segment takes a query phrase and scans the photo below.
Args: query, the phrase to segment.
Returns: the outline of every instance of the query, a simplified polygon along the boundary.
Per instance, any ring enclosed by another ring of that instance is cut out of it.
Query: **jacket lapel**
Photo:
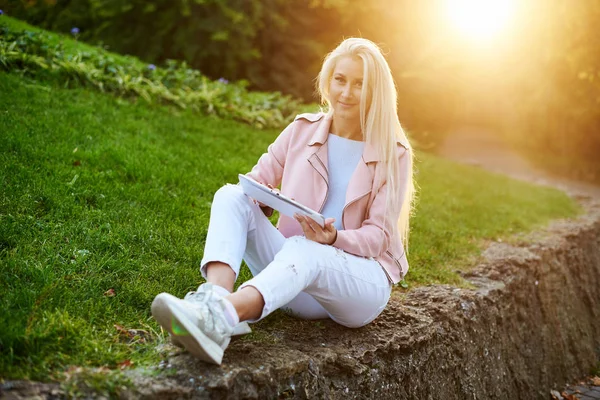
[[[316,152],[309,156],[308,161],[310,164],[322,178],[324,182],[328,185],[328,170],[327,143],[325,142],[324,144],[319,146]]]
[[[346,194],[345,207],[368,194],[372,191],[373,177],[372,171],[365,159],[364,152],[363,155],[359,161],[355,170],[349,182]]]
[[[371,192],[373,184],[374,173],[374,169],[369,167],[369,163],[376,163],[378,159],[377,151],[371,144],[365,143],[362,156],[350,180],[346,194],[346,205],[351,203]]]
[[[348,187],[346,192],[345,207],[348,205],[370,193],[372,189],[373,179],[373,169],[369,167],[369,163],[378,161],[377,153],[373,146],[365,143],[363,154],[356,167],[349,182]],[[320,176],[325,185],[325,191],[329,190],[328,171],[328,151],[327,140],[331,123],[331,118],[326,116],[318,125],[312,136],[309,146],[314,147],[315,151],[308,157],[308,161],[312,167]]]
[[[308,161],[311,165],[322,178],[328,188],[328,164],[327,141],[328,136],[331,123],[331,119],[329,116],[325,116],[317,125],[309,144],[315,151],[308,157]]]
[[[324,206],[329,188],[328,171],[328,164],[327,141],[331,120],[332,119],[326,117],[319,123],[318,123],[310,141],[309,145],[312,149],[312,153],[308,156],[307,160],[311,166],[316,172],[318,177],[315,183],[319,187],[314,191],[319,195],[320,199],[315,199],[320,206],[316,210],[320,212]]]

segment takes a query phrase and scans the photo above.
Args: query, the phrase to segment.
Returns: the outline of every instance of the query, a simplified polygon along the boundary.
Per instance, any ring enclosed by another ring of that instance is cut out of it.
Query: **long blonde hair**
[[[317,80],[317,86],[321,99],[322,104],[327,106],[328,115],[333,115],[333,109],[329,96],[329,86],[337,61],[344,57],[359,57],[363,63],[363,83],[360,101],[360,122],[364,141],[378,150],[379,155],[385,165],[385,175],[388,187],[386,203],[388,207],[392,207],[396,210],[400,205],[400,215],[396,226],[404,247],[408,252],[409,223],[415,192],[415,188],[413,180],[413,152],[406,135],[400,124],[397,111],[397,90],[388,64],[378,46],[369,40],[362,38],[348,38],[343,41],[330,53],[326,56]],[[396,148],[398,139],[408,146],[409,168],[408,176],[399,176],[399,168]],[[406,194],[401,205],[399,200],[401,189],[404,189]]]

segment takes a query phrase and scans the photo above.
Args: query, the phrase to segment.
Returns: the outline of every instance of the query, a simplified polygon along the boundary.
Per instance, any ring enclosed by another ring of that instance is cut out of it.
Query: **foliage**
[[[574,4],[567,1],[554,2],[551,8],[545,1],[532,2],[527,9],[527,15],[542,15],[546,18],[533,19],[521,37],[519,47],[522,57],[507,81],[509,88],[507,95],[511,100],[512,108],[503,124],[507,137],[523,149],[535,161],[557,173],[600,183],[600,164],[597,160],[600,152],[600,54],[597,49],[597,26],[600,20],[600,3],[593,0],[583,0]]]
[[[247,79],[250,88],[280,91],[313,102],[314,80],[324,55],[346,36],[365,36],[383,47],[395,77],[399,92],[399,111],[403,125],[427,148],[433,148],[455,129],[474,126],[501,133],[531,158],[560,173],[600,182],[600,166],[595,160],[600,148],[600,133],[596,128],[600,122],[600,59],[596,44],[596,26],[600,20],[600,6],[596,0],[583,0],[574,4],[565,0],[549,3],[544,0],[518,2],[516,22],[498,42],[487,42],[482,47],[472,46],[448,29],[436,3],[405,0],[368,0],[357,2],[346,0],[152,0],[85,0],[76,2],[64,0],[0,0],[0,8],[10,14],[47,28],[65,33],[78,26],[80,40],[109,47],[120,53],[137,55],[147,62],[159,63],[171,59],[183,60],[210,78]]]
[[[179,0],[175,2],[164,0],[87,0],[78,2],[37,0],[22,2],[0,0],[0,6],[10,14],[46,28],[66,33],[78,27],[78,39],[106,47],[123,54],[131,54],[156,64],[172,59],[184,60],[210,78],[244,79],[249,82],[249,88],[270,91],[280,91],[311,102],[316,100],[314,83],[324,55],[345,37],[354,36],[366,37],[381,45],[387,56],[397,81],[400,94],[399,110],[402,123],[424,147],[431,148],[438,144],[459,110],[460,91],[456,84],[462,80],[454,70],[457,63],[423,45],[417,22],[425,21],[429,6],[407,0],[393,1],[307,0]],[[437,44],[434,50],[449,46]]]
[[[26,3],[11,3],[11,14],[45,28],[61,32],[69,32],[72,27],[79,27],[82,40],[94,42],[101,40],[104,44],[121,53],[132,54],[154,63],[170,59],[180,59],[217,77],[226,76],[230,79],[236,79],[236,73],[241,64],[250,63],[258,58],[259,54],[253,43],[258,30],[264,29],[264,14],[283,0],[228,0],[179,0],[175,2],[167,0],[90,0],[74,2],[33,0]],[[8,3],[4,8],[10,8]]]
[[[364,36],[383,43],[388,50],[401,43],[411,45],[404,29],[413,17],[405,12],[406,0],[383,5],[377,0],[358,2],[347,0],[179,0],[88,0],[74,2],[63,0],[30,0],[23,2],[0,0],[0,6],[11,15],[50,30],[66,33],[77,27],[79,38],[86,42],[105,46],[118,53],[133,55],[149,63],[161,63],[168,59],[184,60],[192,67],[215,79],[222,77],[230,80],[247,79],[253,88],[270,91],[277,90],[309,101],[313,100],[314,80],[324,55],[346,36]]]
[[[4,5],[4,9],[10,9],[11,14],[45,28],[60,32],[68,32],[74,27],[79,28],[81,40],[104,45],[122,54],[132,54],[152,63],[160,63],[170,59],[184,60],[193,67],[199,69],[212,78],[226,77],[230,80],[255,77],[260,74],[265,75],[259,62],[262,57],[261,48],[257,44],[259,32],[264,32],[267,28],[274,29],[281,25],[283,19],[277,16],[277,8],[289,2],[282,0],[180,0],[176,2],[165,0],[91,0],[74,2],[33,0],[27,3],[12,2]],[[5,1],[0,0],[0,9]],[[279,32],[270,32],[275,35]]]
[[[226,182],[235,182],[238,172],[248,171],[278,133],[274,130],[260,131],[241,123],[200,116],[188,109],[175,114],[165,107],[125,101],[85,88],[64,89],[59,82],[42,82],[0,70],[0,188],[0,325],[0,377],[46,379],[80,371],[76,368],[107,367],[114,371],[131,365],[135,367],[157,365],[161,355],[156,345],[165,342],[165,335],[150,316],[150,304],[155,295],[164,291],[182,296],[202,282],[198,271],[214,192]],[[411,235],[410,270],[406,280],[410,287],[435,283],[461,284],[457,269],[465,268],[469,259],[478,256],[482,243],[538,227],[553,218],[570,216],[577,212],[572,201],[563,193],[518,182],[421,154],[417,163],[421,192]],[[109,376],[103,391],[117,394],[124,383]],[[76,397],[78,388],[85,376],[77,375],[65,388]],[[247,269],[238,282],[250,278]],[[95,377],[89,385],[98,386]]]
[[[67,50],[63,41],[52,40],[48,34],[23,30],[14,30],[0,21],[0,68],[7,70],[19,70],[28,75],[57,79],[69,87],[85,86],[127,97],[139,98],[149,103],[165,103],[204,114],[211,114],[244,122],[260,128],[265,127],[282,127],[299,108],[299,103],[289,97],[276,93],[253,92],[247,90],[248,83],[244,81],[232,83],[225,80],[212,81],[198,71],[188,67],[186,62],[168,60],[163,68],[125,59],[117,60],[110,53],[101,50],[93,51]]]

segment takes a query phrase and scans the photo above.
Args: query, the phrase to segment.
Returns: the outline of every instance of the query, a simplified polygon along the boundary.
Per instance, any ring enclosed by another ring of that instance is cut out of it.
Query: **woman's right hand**
[[[270,217],[272,216],[274,209],[254,199],[253,200],[254,202],[259,205],[259,206],[265,215],[265,216]],[[260,181],[257,182],[277,192],[280,192],[279,189],[275,188],[271,185],[270,184],[266,184]]]

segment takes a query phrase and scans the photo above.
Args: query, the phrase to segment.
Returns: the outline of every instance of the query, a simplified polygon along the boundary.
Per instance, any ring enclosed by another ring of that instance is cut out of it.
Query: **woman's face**
[[[346,119],[360,120],[360,99],[362,90],[363,76],[363,63],[361,58],[348,56],[339,59],[335,66],[329,87],[329,94],[335,116]]]

